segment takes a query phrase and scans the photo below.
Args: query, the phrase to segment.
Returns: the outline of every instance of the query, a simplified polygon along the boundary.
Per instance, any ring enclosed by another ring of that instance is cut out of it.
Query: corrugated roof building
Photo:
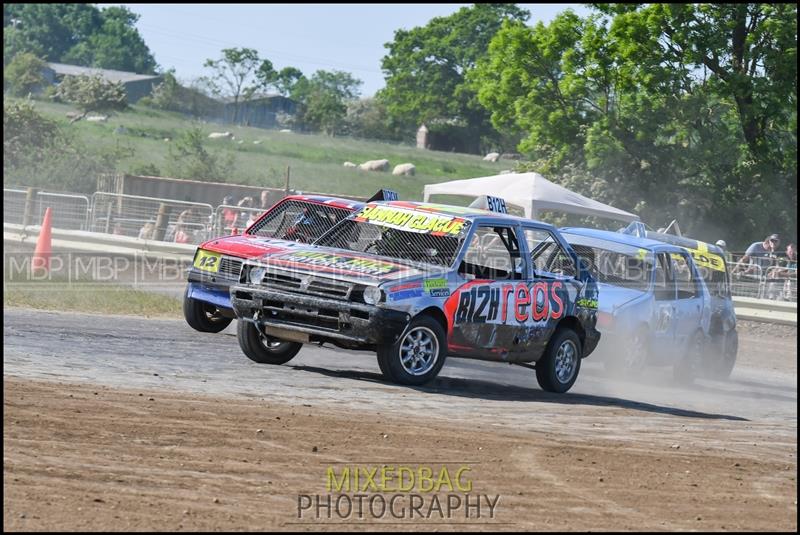
[[[121,82],[125,89],[129,103],[134,103],[143,97],[150,95],[154,87],[163,81],[163,75],[140,74],[129,72],[80,66],[49,62],[44,70],[45,79],[52,84],[58,83],[65,76],[74,76],[83,75],[92,76],[99,75],[105,80],[112,82]]]

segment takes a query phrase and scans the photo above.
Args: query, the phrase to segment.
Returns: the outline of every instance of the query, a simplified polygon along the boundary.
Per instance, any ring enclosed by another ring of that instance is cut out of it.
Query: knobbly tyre
[[[738,336],[735,309],[731,294],[730,275],[724,251],[716,245],[688,237],[653,231],[640,222],[632,222],[622,233],[634,235],[678,246],[690,253],[707,288],[710,295],[710,316],[709,327],[706,333],[704,353],[705,357],[699,372],[705,376],[718,379],[728,378],[735,366],[738,350]]]
[[[302,243],[310,243],[318,238],[333,226],[364,205],[363,202],[333,197],[309,195],[292,195],[285,198],[268,210],[241,234],[215,238],[199,245],[195,253],[192,266],[188,271],[188,282],[183,301],[184,316],[188,324],[197,331],[216,333],[226,328],[235,317],[230,302],[229,287],[238,281],[243,260],[285,251]],[[380,190],[370,200],[397,199],[397,194],[390,190]],[[269,346],[276,351],[284,351],[288,345],[272,341]]]
[[[582,358],[592,353],[600,337],[596,324],[597,287],[587,270],[579,270],[576,255],[554,227],[543,223],[475,208],[398,201],[367,204],[328,232],[314,244],[244,264],[241,284],[231,287],[231,300],[238,319],[238,340],[246,356],[261,363],[270,359],[264,340],[279,339],[297,343],[329,343],[347,349],[376,351],[381,372],[391,381],[415,386],[431,380],[439,373],[447,355],[511,363],[535,369],[539,385],[547,391],[566,392],[576,381]],[[550,272],[536,270],[531,255],[550,242],[558,259]],[[272,358],[271,363],[282,364],[290,358]]]

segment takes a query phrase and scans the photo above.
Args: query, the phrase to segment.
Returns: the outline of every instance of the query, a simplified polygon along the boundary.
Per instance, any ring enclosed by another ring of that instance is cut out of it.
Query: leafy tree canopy
[[[465,80],[465,75],[486,53],[491,40],[505,20],[526,21],[530,13],[511,4],[477,4],[459,10],[450,16],[433,18],[427,25],[409,30],[396,30],[393,42],[385,44],[389,53],[381,60],[387,86],[379,92],[379,98],[385,102],[391,115],[403,121],[412,132],[422,123],[454,122],[486,132],[492,130],[487,113],[478,103],[475,89]]]
[[[135,26],[138,16],[126,8],[117,6],[107,7],[102,10],[91,4],[4,4],[4,63],[8,63],[16,54],[23,52],[33,53],[47,61],[69,63],[87,66],[151,74],[155,73],[158,67],[155,60]]]
[[[358,98],[360,85],[362,81],[355,78],[350,74],[342,71],[331,71],[319,70],[310,78],[301,77],[293,86],[291,97],[300,104],[299,115],[299,120],[304,126],[323,131],[330,135],[338,133],[346,126],[345,121],[348,103],[352,102]]]
[[[796,226],[796,6],[792,4],[654,4],[640,5],[598,4],[597,13],[584,19],[567,10],[549,23],[529,27],[513,21],[506,22],[490,44],[489,51],[469,76],[478,88],[478,97],[497,128],[516,128],[526,133],[520,149],[536,160],[540,170],[558,176],[566,169],[581,169],[582,192],[625,209],[635,210],[657,225],[678,216],[684,229],[736,243],[741,236],[761,235],[765,230],[790,232]]]

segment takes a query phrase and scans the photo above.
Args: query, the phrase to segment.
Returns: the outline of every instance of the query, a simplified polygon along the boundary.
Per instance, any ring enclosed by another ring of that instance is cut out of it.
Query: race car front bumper
[[[298,341],[346,341],[365,346],[371,346],[395,342],[403,332],[411,318],[407,313],[367,304],[300,294],[272,289],[265,289],[236,285],[230,289],[231,304],[238,319],[252,322],[265,329],[266,334]]]
[[[237,280],[212,275],[195,270],[188,271],[188,286],[186,296],[196,300],[212,304],[218,308],[232,310],[230,298],[230,287],[238,283]]]

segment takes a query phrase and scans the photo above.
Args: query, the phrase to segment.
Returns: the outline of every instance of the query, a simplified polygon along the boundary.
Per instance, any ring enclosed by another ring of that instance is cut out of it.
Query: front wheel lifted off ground
[[[395,343],[387,343],[380,346],[377,352],[379,367],[388,380],[407,385],[421,385],[435,378],[444,364],[447,352],[447,344],[445,331],[441,324],[432,317],[423,315],[417,317],[412,320]]]
[[[582,350],[580,338],[572,329],[562,328],[557,331],[550,340],[545,353],[536,364],[536,374],[538,383],[543,390],[550,392],[563,393],[569,390],[576,380],[580,369]]]
[[[286,363],[296,356],[303,344],[296,342],[285,341],[262,335],[252,322],[240,319],[237,326],[237,336],[240,347],[246,356],[257,363],[278,365]]]
[[[183,310],[186,321],[192,328],[200,332],[217,333],[225,329],[231,323],[232,318],[226,317],[221,314],[217,307],[209,303],[190,298],[188,286],[184,294],[183,305]]]

